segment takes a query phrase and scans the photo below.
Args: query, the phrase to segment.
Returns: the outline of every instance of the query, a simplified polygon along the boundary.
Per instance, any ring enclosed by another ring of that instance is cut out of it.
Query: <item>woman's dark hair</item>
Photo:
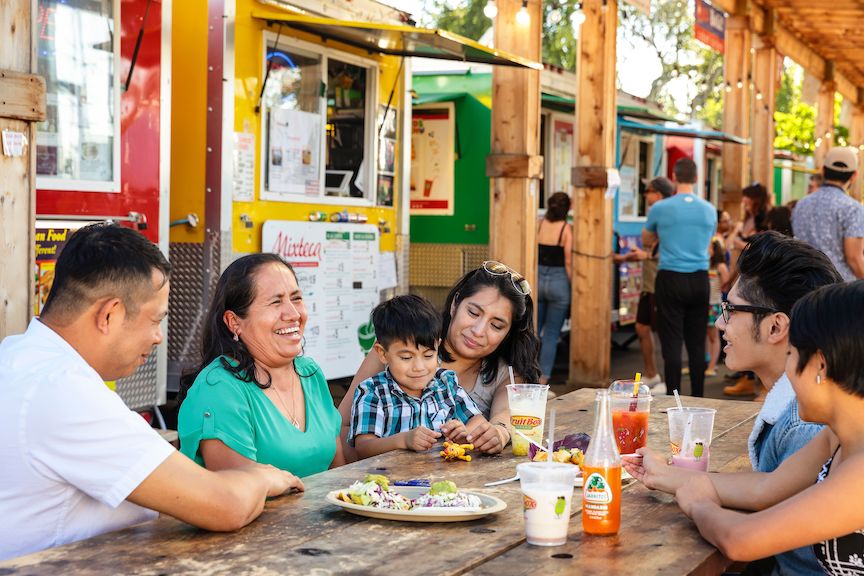
[[[858,397],[864,397],[864,337],[861,333],[860,322],[864,314],[864,279],[853,282],[837,284],[823,287],[802,298],[794,305],[790,330],[790,344],[798,350],[799,356],[796,373],[800,374],[817,351],[821,351],[826,361],[826,375],[843,390]]]
[[[488,287],[494,287],[511,302],[513,314],[510,330],[497,349],[484,359],[481,368],[481,378],[484,384],[494,382],[497,377],[499,359],[503,359],[519,375],[527,382],[538,382],[540,375],[538,356],[540,343],[534,331],[533,314],[533,301],[530,295],[523,295],[516,289],[509,274],[493,275],[481,267],[464,275],[454,286],[448,295],[444,306],[441,336],[443,342],[439,348],[439,355],[443,361],[454,361],[447,347],[447,334],[452,321],[451,308],[457,309],[463,300]]]
[[[777,206],[770,209],[766,215],[764,223],[767,230],[772,230],[787,236],[793,236],[791,221],[792,209],[787,206]]]
[[[769,201],[769,196],[767,190],[764,186],[757,182],[745,187],[742,191],[742,196],[749,198],[753,201],[753,214],[755,227],[756,231],[763,231],[767,229],[765,223],[766,216],[768,211]]]
[[[437,348],[442,323],[441,316],[435,308],[427,299],[417,295],[401,295],[393,298],[377,305],[373,310],[371,315],[376,338],[381,345],[386,349],[395,341],[399,340],[405,343],[412,344],[418,348],[422,346],[433,350]]]
[[[278,255],[271,253],[258,253],[244,256],[230,264],[222,274],[219,279],[205,319],[202,336],[201,349],[201,363],[196,371],[182,375],[178,397],[178,405],[182,402],[198,374],[215,359],[224,356],[235,361],[230,363],[226,358],[222,358],[222,366],[237,378],[246,382],[253,382],[260,388],[265,389],[271,387],[270,375],[264,370],[267,375],[267,382],[259,382],[257,378],[255,360],[242,340],[235,341],[223,318],[226,311],[233,311],[238,317],[245,318],[257,292],[256,275],[261,268],[273,264],[286,267],[296,276],[292,266]]]
[[[554,222],[566,220],[569,211],[571,206],[571,200],[568,194],[561,192],[556,192],[549,197],[547,201],[547,208],[545,216],[545,219],[551,222]]]

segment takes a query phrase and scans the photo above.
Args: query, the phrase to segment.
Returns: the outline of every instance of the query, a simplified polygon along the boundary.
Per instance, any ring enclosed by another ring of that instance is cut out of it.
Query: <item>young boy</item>
[[[439,368],[437,350],[440,340],[441,316],[427,300],[419,296],[410,295],[396,297],[377,306],[371,313],[377,339],[374,349],[386,367],[384,371],[360,383],[354,395],[348,440],[355,446],[360,457],[365,458],[396,449],[424,451],[432,447],[442,434],[441,427],[447,422],[448,439],[458,441],[467,435],[466,423],[472,427],[484,418],[475,403],[458,383],[454,371]]]

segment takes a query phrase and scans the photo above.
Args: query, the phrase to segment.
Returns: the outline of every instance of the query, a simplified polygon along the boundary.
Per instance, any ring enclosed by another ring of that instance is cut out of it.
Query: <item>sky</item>
[[[644,49],[633,48],[625,42],[618,42],[618,73],[622,89],[626,92],[635,96],[644,97],[648,95],[653,79],[660,75],[660,63],[656,56]],[[384,3],[413,14],[414,19],[419,21],[425,13],[424,5],[432,5],[431,0],[378,0]],[[687,100],[686,87],[682,84],[680,91],[682,100]]]

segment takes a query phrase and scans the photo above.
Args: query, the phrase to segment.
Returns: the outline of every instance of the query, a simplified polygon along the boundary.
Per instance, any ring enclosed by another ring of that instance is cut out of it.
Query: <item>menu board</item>
[[[412,124],[410,188],[410,215],[454,215],[454,165],[455,111],[453,103],[441,103],[431,107],[413,107]]]
[[[317,362],[323,368],[325,377],[329,379],[353,376],[374,343],[374,333],[370,320],[371,309],[379,303],[379,232],[376,226],[370,225],[293,221],[266,221],[263,226],[262,250],[280,254],[294,267],[308,313],[308,319],[304,333],[305,340],[304,354]]]

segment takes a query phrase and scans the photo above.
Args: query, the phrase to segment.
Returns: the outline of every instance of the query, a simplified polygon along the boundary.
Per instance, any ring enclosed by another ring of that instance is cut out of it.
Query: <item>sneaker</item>
[[[710,369],[706,369],[704,373],[705,376],[709,377],[716,376],[717,374],[716,370]]]
[[[738,379],[734,385],[724,387],[723,392],[725,395],[736,396],[750,396],[755,395],[755,379],[745,375]]]
[[[660,395],[667,394],[667,387],[665,382],[661,382],[651,388],[652,395]]]
[[[650,388],[652,388],[663,381],[662,380],[658,372],[654,377],[648,378],[643,379],[642,382]]]
[[[683,367],[681,373],[683,375],[689,375],[690,372],[689,367]]]

